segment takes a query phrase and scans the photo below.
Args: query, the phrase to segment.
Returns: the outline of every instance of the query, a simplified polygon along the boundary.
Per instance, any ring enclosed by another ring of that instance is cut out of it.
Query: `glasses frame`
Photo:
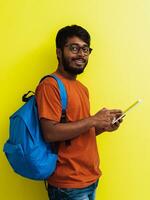
[[[70,43],[72,44],[66,44],[65,47],[69,47],[69,50],[74,54],[78,54],[82,48],[82,50],[82,52],[85,53],[83,54],[87,56],[90,55],[93,49],[85,45],[86,46],[79,46],[81,45],[74,43]],[[77,52],[74,52],[72,48],[73,45],[76,45],[78,48]],[[88,47],[89,51],[88,52],[84,52],[84,50],[83,48],[87,47]]]

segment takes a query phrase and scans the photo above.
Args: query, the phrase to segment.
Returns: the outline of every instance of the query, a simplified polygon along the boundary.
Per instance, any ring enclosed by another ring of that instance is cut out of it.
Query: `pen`
[[[113,119],[112,124],[115,124],[116,122],[124,117],[125,117],[126,113],[139,103],[141,103],[142,100],[138,100],[136,101],[124,111],[122,115],[116,119],[116,118]]]

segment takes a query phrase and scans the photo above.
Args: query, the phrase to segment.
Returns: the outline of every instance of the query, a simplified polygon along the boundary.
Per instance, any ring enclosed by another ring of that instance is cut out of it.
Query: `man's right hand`
[[[122,111],[118,109],[112,109],[110,110],[106,108],[104,108],[102,109],[93,116],[94,124],[94,128],[95,126],[96,132],[100,131],[99,132],[109,131],[109,132],[117,130],[119,126],[122,121],[121,119],[120,121],[115,123],[116,124],[112,124],[113,119],[116,118],[117,118],[122,115]]]

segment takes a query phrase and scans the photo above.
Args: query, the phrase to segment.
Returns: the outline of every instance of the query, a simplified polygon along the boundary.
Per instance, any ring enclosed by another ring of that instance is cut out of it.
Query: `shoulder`
[[[36,96],[40,94],[42,95],[43,94],[47,94],[49,96],[51,92],[52,94],[56,93],[54,94],[59,95],[59,91],[58,86],[56,80],[50,77],[45,78],[40,84],[39,82],[39,85],[37,87],[35,92]]]
[[[45,87],[50,88],[48,87],[52,88],[56,88],[57,89],[58,88],[57,83],[55,79],[51,77],[47,77],[43,80],[42,80],[41,84],[40,82],[36,89],[47,88]]]

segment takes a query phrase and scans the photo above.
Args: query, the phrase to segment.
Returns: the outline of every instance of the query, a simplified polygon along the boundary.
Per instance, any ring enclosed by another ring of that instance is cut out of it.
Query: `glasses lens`
[[[82,52],[83,50],[84,54],[89,54],[89,50],[90,52],[89,47],[82,47]]]
[[[71,52],[77,54],[79,51],[80,47],[77,45],[72,44],[71,46],[70,44],[70,48]]]
[[[85,55],[89,55],[91,53],[92,49],[87,46],[80,47],[79,45],[75,44],[70,44],[65,46],[68,46],[71,52],[75,54],[78,54],[80,50],[81,48],[82,50],[82,51]]]

